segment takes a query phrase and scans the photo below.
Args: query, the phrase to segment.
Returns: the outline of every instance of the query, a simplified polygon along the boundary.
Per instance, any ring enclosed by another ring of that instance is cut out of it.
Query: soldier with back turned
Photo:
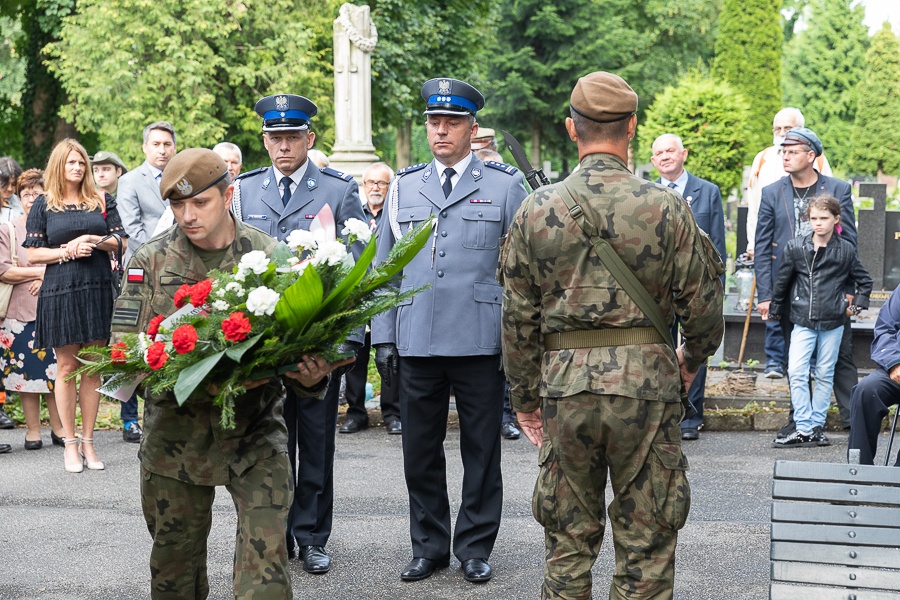
[[[539,189],[525,200],[510,230],[501,260],[504,291],[502,322],[504,366],[511,385],[511,401],[525,435],[539,447],[540,470],[533,500],[534,517],[544,526],[546,551],[542,599],[590,599],[592,566],[597,557],[605,528],[605,491],[608,473],[616,496],[609,506],[617,564],[609,598],[672,599],[677,533],[687,518],[690,496],[679,425],[684,410],[679,402],[682,383],[689,388],[699,366],[715,351],[723,334],[721,260],[707,237],[699,231],[688,206],[675,191],[633,176],[626,167],[627,148],[636,128],[637,96],[624,80],[610,73],[596,72],[581,78],[572,92],[566,130],[578,147],[581,168],[562,182]],[[579,206],[589,233],[606,241],[659,306],[664,321],[671,323],[676,315],[681,319],[684,344],[673,352],[670,337],[653,324],[602,261],[578,220]]]

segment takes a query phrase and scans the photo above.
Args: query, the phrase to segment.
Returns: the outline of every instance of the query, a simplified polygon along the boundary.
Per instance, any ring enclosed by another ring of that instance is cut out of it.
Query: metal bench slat
[[[814,586],[800,586],[773,582],[770,587],[770,600],[796,600],[804,598],[815,598],[815,600],[900,600],[900,592],[892,592],[865,590],[852,590]]]
[[[862,485],[856,482],[852,483],[821,483],[808,481],[781,480],[777,479],[773,483],[772,498],[782,500],[789,499],[834,502],[841,502],[857,504],[883,504],[900,506],[900,488],[874,485]]]
[[[821,503],[795,502],[772,502],[771,521],[830,524],[840,524],[860,526],[891,527],[900,529],[900,511],[891,507],[852,506]],[[898,532],[898,543],[900,543],[900,532]]]
[[[888,486],[900,486],[900,469],[894,468],[886,469],[881,466],[810,462],[802,461],[788,461],[780,460],[775,462],[774,475],[775,479],[793,479],[813,481],[857,482],[861,484],[870,484]]]
[[[888,590],[900,590],[900,571],[893,570],[867,569],[834,565],[815,565],[807,563],[772,561],[771,566],[771,580],[776,581],[782,581],[869,589]]]
[[[873,546],[898,547],[898,532],[894,529],[837,525],[802,524],[792,523],[776,523],[771,524],[771,541],[785,541],[858,545],[863,546]]]
[[[770,559],[775,560],[846,565],[853,566],[889,568],[900,568],[900,548],[869,547],[834,544],[807,543],[772,541],[770,551]]]

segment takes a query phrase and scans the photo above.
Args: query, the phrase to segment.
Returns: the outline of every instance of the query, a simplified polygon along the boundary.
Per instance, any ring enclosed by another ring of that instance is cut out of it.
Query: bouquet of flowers
[[[231,273],[211,271],[208,278],[192,286],[184,285],[175,294],[176,313],[154,316],[146,332],[124,335],[120,341],[107,348],[86,350],[80,358],[85,365],[73,374],[103,375],[103,393],[122,399],[142,383],[154,393],[173,392],[179,406],[196,393],[212,395],[214,404],[222,407],[222,424],[233,428],[234,399],[245,391],[244,382],[276,376],[294,368],[302,355],[314,353],[331,362],[344,357],[338,348],[353,331],[363,327],[376,315],[395,306],[422,289],[399,290],[388,281],[402,270],[424,246],[432,230],[432,221],[425,221],[400,239],[384,262],[372,268],[377,245],[368,225],[354,218],[347,221],[342,232],[349,244],[362,242],[366,246],[357,262],[336,233],[333,214],[327,204],[314,219],[309,231],[295,230],[268,256],[260,250],[245,254]]]

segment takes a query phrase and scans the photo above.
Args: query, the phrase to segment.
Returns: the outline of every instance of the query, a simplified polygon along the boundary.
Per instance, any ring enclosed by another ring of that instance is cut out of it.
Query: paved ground
[[[108,467],[104,472],[64,473],[62,448],[46,446],[40,452],[23,450],[24,430],[0,431],[0,441],[14,445],[14,451],[0,458],[0,599],[147,599],[149,538],[139,509],[136,446],[124,443],[119,432],[97,432],[98,451]],[[496,600],[539,598],[543,551],[542,532],[531,516],[530,499],[536,472],[536,450],[525,440],[503,442],[504,518],[492,561],[497,576],[489,583],[476,587],[463,581],[457,562],[427,581],[409,584],[398,581],[399,569],[409,560],[408,509],[402,473],[400,438],[372,428],[359,434],[338,436],[336,466],[336,503],[334,531],[328,547],[334,558],[334,569],[325,576],[309,576],[293,563],[293,581],[297,597],[309,600],[444,599],[482,598]],[[770,448],[771,434],[755,432],[710,432],[686,446],[694,499],[690,519],[681,536],[678,553],[676,598],[696,600],[756,600],[767,597],[770,490],[773,461],[779,458],[842,463],[846,452],[846,435],[833,434],[834,445],[828,448],[777,450]],[[221,489],[217,497],[209,551],[211,598],[229,598],[235,519],[228,493]],[[446,442],[451,498],[459,495],[461,472],[458,431],[451,431]],[[595,569],[595,598],[605,598],[612,566],[611,548],[607,542]]]

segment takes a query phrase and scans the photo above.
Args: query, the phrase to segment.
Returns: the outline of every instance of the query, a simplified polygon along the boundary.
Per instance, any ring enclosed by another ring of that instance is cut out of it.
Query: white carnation
[[[312,250],[316,248],[318,242],[316,236],[308,230],[293,230],[288,236],[285,241],[292,251],[297,252],[302,252],[308,250]]]
[[[256,250],[243,255],[239,263],[239,271],[251,271],[258,275],[265,273],[269,265],[269,259],[265,252]]]
[[[371,237],[372,233],[370,226],[359,219],[351,218],[344,222],[345,226],[340,233],[345,236],[349,235],[355,237],[364,243],[368,243]]]
[[[216,290],[215,295],[219,298],[224,298],[227,292],[225,288]]]
[[[236,282],[232,281],[227,284],[225,288],[226,291],[234,293],[238,295],[243,295],[245,292],[244,288],[240,284]]]
[[[272,315],[278,302],[280,297],[278,293],[271,289],[261,286],[250,291],[247,297],[246,305],[248,310],[253,314],[257,316]]]
[[[223,312],[228,310],[229,306],[228,303],[222,300],[217,300],[212,303],[212,308],[217,311]]]
[[[336,240],[320,242],[317,250],[311,259],[314,265],[325,264],[334,266],[344,261],[348,253],[343,243]]]
[[[235,272],[234,278],[235,280],[240,282],[244,282],[246,278],[246,272],[240,268],[239,267],[236,273]]]

